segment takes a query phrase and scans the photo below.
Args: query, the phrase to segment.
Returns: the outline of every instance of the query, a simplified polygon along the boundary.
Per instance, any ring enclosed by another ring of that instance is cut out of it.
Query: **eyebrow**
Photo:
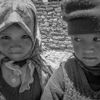
[[[7,35],[9,33],[4,32],[0,32],[0,35]]]

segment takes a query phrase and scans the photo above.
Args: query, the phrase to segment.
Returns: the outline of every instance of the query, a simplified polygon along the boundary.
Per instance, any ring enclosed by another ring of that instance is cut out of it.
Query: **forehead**
[[[7,27],[7,28],[0,32],[0,35],[10,35],[18,33],[17,34],[19,33],[22,34],[27,34],[27,33],[19,24],[15,23],[11,25]]]

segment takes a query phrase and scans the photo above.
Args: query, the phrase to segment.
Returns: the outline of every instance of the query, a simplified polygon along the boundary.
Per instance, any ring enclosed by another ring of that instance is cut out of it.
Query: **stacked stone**
[[[69,36],[68,38],[67,29],[67,25],[63,20],[62,22],[61,16],[62,18],[61,14],[61,10],[60,3],[58,2],[42,3],[44,2],[35,2],[36,8],[37,8],[38,16],[38,22],[42,36],[42,43],[45,47],[47,50],[47,48],[52,49],[59,50],[72,49],[70,38]]]

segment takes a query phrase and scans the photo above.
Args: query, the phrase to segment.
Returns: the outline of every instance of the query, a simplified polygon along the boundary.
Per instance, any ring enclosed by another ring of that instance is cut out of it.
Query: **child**
[[[51,77],[46,86],[45,87],[44,92],[41,98],[41,100],[100,100],[100,0],[65,0],[61,2],[62,12],[62,19],[68,23],[68,33],[71,37],[72,42],[74,50],[74,54],[64,63],[61,64],[61,65]]]
[[[45,77],[49,75],[48,71],[41,61],[42,60],[40,56],[40,47],[39,40],[37,36],[39,36],[37,32],[39,32],[37,21],[36,9],[34,5],[31,0],[0,0],[0,53],[1,51],[0,56],[0,100],[40,100],[40,97],[42,93],[44,85],[46,84],[45,81],[46,77],[44,80],[43,74]]]

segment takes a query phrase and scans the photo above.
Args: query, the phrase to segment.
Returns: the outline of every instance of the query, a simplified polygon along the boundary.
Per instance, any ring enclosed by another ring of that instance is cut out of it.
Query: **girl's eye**
[[[12,39],[8,36],[4,36],[2,37],[0,38],[2,39]]]
[[[100,42],[100,37],[96,37],[95,36],[94,41]]]
[[[27,35],[24,35],[23,34],[22,39],[28,39],[31,38]]]
[[[77,42],[81,42],[82,40],[79,38],[75,38],[73,39]]]

